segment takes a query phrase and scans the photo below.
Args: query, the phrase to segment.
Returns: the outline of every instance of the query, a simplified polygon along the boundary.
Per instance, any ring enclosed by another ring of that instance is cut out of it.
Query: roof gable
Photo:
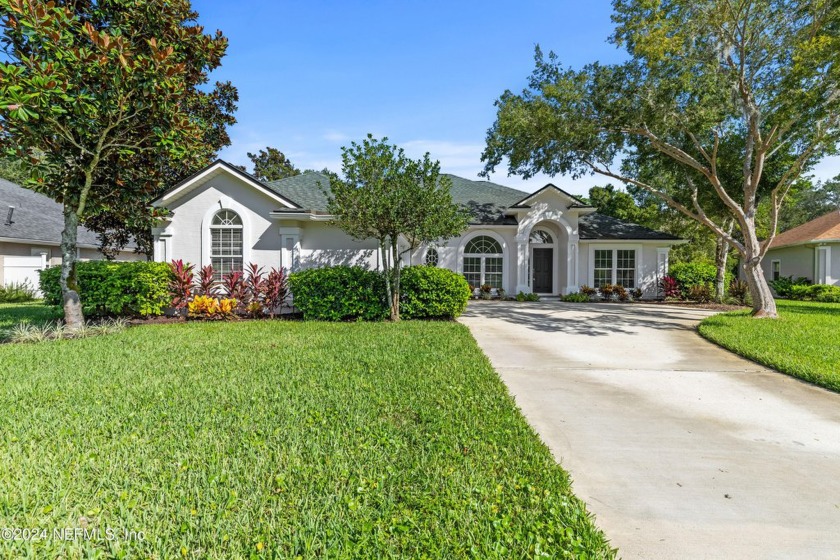
[[[835,241],[840,240],[840,208],[782,233],[776,236],[771,243],[770,248],[777,248],[814,242],[827,241]]]
[[[529,208],[528,204],[534,199],[547,192],[552,192],[558,195],[568,203],[567,206],[571,208],[573,207],[582,208],[592,208],[592,207],[576,197],[570,194],[551,183],[549,183],[533,193],[528,195],[511,205],[511,208]]]
[[[166,206],[179,199],[205,184],[213,178],[223,173],[231,175],[247,185],[266,194],[287,208],[300,208],[297,204],[283,196],[252,175],[222,160],[216,160],[215,162],[180,181],[152,203],[153,206]]]

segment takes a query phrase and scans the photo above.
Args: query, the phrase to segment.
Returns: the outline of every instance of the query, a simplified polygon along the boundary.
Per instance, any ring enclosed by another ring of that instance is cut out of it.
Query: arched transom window
[[[490,236],[477,236],[469,241],[464,248],[463,273],[469,284],[474,288],[478,288],[483,285],[488,285],[493,288],[502,288],[502,282],[504,266],[503,250],[501,244]]]
[[[434,247],[430,247],[427,251],[424,258],[424,263],[428,266],[436,267],[439,262],[439,257],[438,250]]]
[[[241,271],[243,267],[243,225],[241,217],[234,211],[223,209],[216,213],[211,222],[211,263],[214,269],[216,277],[220,280],[222,276],[233,271]]]
[[[531,232],[529,240],[531,244],[553,244],[553,239],[550,233],[544,230],[540,229],[535,229]]]

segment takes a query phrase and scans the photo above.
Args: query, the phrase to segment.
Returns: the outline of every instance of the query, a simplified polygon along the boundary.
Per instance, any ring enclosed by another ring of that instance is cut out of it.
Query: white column
[[[565,294],[573,293],[578,291],[578,245],[577,240],[570,237],[567,253],[567,278]]]
[[[517,245],[517,250],[516,254],[517,262],[516,271],[517,269],[516,289],[516,293],[522,292],[527,293],[531,292],[529,276],[528,250],[529,246],[527,238],[523,239],[519,236],[516,237]]]

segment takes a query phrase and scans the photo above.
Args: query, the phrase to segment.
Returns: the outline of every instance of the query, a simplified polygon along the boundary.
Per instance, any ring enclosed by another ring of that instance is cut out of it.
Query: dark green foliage
[[[705,303],[711,301],[711,291],[707,284],[697,284],[689,287],[687,291],[687,299],[694,302]]]
[[[746,305],[749,297],[749,287],[747,283],[737,279],[733,279],[728,288],[728,295],[742,305]]]
[[[840,303],[840,286],[826,285],[822,284],[812,285],[807,285],[799,284],[791,286],[789,295],[789,299],[811,301],[827,303]]]
[[[253,175],[262,181],[274,181],[293,176],[299,175],[300,172],[285,155],[284,153],[277,149],[272,147],[268,147],[264,150],[260,149],[258,153],[246,153],[253,164]]]
[[[91,261],[76,264],[84,313],[91,316],[138,316],[161,315],[166,307],[170,306],[172,301],[168,286],[172,277],[169,264],[145,261],[127,262]],[[60,305],[63,300],[59,283],[60,267],[52,267],[40,272],[40,285],[46,305]]]
[[[780,277],[779,279],[771,281],[770,284],[778,297],[785,298],[790,298],[793,286],[806,286],[812,283],[808,278],[803,277],[799,277],[795,279],[791,276],[786,277]]]
[[[290,274],[288,281],[289,288],[293,296],[293,304],[303,315],[305,319],[335,321],[358,320],[380,320],[387,316],[388,310],[386,302],[384,279],[380,273],[356,266],[337,266],[307,269]]]
[[[32,286],[27,283],[13,283],[5,286],[0,285],[0,303],[21,303],[33,301],[36,299],[36,293]]]
[[[591,301],[590,296],[584,293],[580,292],[568,294],[560,298],[565,302],[576,302],[580,303],[587,302]]]
[[[428,319],[445,318],[452,319],[460,315],[465,309],[471,293],[469,285],[464,277],[457,273],[446,269],[429,266],[420,265],[404,268],[401,273],[400,310],[401,317],[407,319]]]
[[[712,290],[716,279],[717,269],[715,265],[709,262],[697,261],[689,262],[677,263],[670,266],[669,275],[675,279],[678,283],[683,297],[688,297],[690,289],[694,286],[702,285],[708,287],[710,291]],[[727,273],[725,279],[725,285],[731,283],[732,277],[732,273]]]
[[[516,301],[523,302],[527,301],[530,302],[535,302],[540,300],[540,296],[537,294],[532,292],[527,294],[520,291],[515,297]]]

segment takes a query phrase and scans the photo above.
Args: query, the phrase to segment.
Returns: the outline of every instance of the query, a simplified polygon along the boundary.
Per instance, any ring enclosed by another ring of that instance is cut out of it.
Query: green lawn
[[[783,372],[835,391],[840,392],[840,304],[778,300],[779,320],[753,320],[747,312],[740,311],[712,316],[704,320],[698,328],[701,335],[734,352]]]
[[[46,306],[39,301],[29,303],[9,304],[0,303],[0,340],[2,340],[4,332],[23,321],[27,321],[34,324],[47,322],[56,320],[62,316],[60,310]]]
[[[0,557],[256,558],[460,558],[601,558],[613,555],[581,502],[570,493],[569,479],[519,413],[500,380],[465,328],[455,323],[342,324],[266,322],[172,324],[136,327],[112,336],[26,345],[0,345],[0,527],[74,528],[84,526],[143,532],[144,540],[58,541],[51,536],[33,543],[0,541]]]

